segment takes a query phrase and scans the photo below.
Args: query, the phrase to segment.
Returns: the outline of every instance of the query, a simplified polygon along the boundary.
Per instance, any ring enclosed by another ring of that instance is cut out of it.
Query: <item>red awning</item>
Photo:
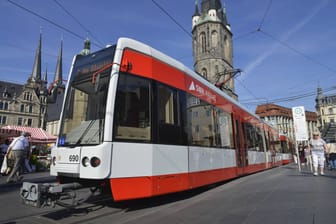
[[[20,135],[23,131],[31,134],[30,142],[37,143],[52,143],[56,142],[56,136],[50,134],[41,128],[24,127],[20,126],[5,126],[0,128],[0,133],[4,134],[8,137],[15,137]]]

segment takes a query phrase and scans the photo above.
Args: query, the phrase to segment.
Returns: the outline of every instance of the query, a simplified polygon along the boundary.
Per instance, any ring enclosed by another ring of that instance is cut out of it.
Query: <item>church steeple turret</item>
[[[31,78],[31,80],[35,82],[37,81],[41,81],[41,48],[42,34],[40,33],[39,41],[37,50],[36,51],[35,59],[32,73]]]
[[[82,51],[81,50],[80,55],[87,55],[91,53],[90,47],[91,49],[91,43],[89,38],[85,38],[87,39],[84,41],[84,47]]]
[[[49,85],[47,102],[52,104],[56,102],[57,98],[57,94],[60,94],[64,92],[65,87],[63,83],[62,70],[62,51],[63,41],[61,40],[60,48],[57,62],[56,67],[54,78],[53,82]]]
[[[47,70],[47,66],[46,66],[44,75],[42,80],[42,84],[40,92],[40,95],[45,95],[47,94],[47,90],[48,86],[47,87],[48,81]]]
[[[195,3],[195,12],[193,16],[200,16],[198,5],[198,0],[196,0]]]
[[[56,67],[54,79],[54,84],[58,85],[58,86],[62,85],[63,80],[62,73],[62,51],[63,41],[61,40],[60,48],[57,62]]]
[[[47,70],[47,65],[45,71],[43,78],[43,81],[46,85],[48,81]]]
[[[197,24],[200,17],[200,15],[198,5],[198,0],[196,0],[195,3],[195,12],[192,18],[192,28]]]

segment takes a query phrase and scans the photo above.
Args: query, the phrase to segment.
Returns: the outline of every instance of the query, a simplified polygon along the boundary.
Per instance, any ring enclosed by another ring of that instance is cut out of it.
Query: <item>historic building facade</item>
[[[24,85],[8,82],[0,81],[0,127],[11,125],[24,126],[36,128],[41,128],[46,130],[48,117],[48,101],[47,70],[42,78],[41,71],[41,60],[42,38],[41,33],[40,36],[34,62],[32,73]],[[59,83],[63,81],[61,73],[62,67],[62,44],[61,46],[59,59],[57,63],[54,83]]]
[[[322,89],[318,87],[317,91],[316,104],[316,110],[318,118],[318,126],[319,128],[323,128],[326,124],[331,123],[335,123],[336,121],[336,94],[332,95],[323,95]]]
[[[220,0],[201,0],[201,12],[199,9],[198,1],[196,1],[195,12],[192,18],[192,33],[193,39],[192,43],[193,47],[194,63],[194,70],[212,83],[220,88],[233,98],[237,99],[238,97],[235,92],[234,81],[233,76],[235,75],[235,71],[233,68],[233,58],[232,35],[231,29],[229,24],[227,21],[225,8],[222,7]]]
[[[286,134],[289,138],[294,139],[295,139],[294,127],[294,123],[293,119],[292,110],[291,108],[286,108],[278,105],[267,103],[269,104],[258,105],[256,109],[256,114],[261,118],[275,126],[279,131],[281,133]],[[312,137],[312,133],[317,130],[317,114],[314,112],[306,111],[305,113],[309,137]]]
[[[318,124],[318,128],[320,129],[323,138],[331,142],[336,142],[336,94],[328,95],[324,95],[322,89],[318,87],[317,91],[316,102],[316,108]]]

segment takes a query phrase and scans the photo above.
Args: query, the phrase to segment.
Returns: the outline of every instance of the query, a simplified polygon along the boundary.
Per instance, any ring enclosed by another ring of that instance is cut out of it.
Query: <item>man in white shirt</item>
[[[22,171],[23,172],[24,168],[24,164],[27,153],[27,151],[29,148],[29,143],[28,138],[30,137],[30,133],[26,132],[22,132],[22,135],[14,139],[12,143],[9,145],[8,150],[6,156],[8,160],[9,154],[11,151],[14,158],[14,166],[11,172],[8,177],[6,182],[9,183],[13,182],[22,180],[23,176],[21,176]],[[15,174],[16,176],[16,180],[14,181],[13,178]]]

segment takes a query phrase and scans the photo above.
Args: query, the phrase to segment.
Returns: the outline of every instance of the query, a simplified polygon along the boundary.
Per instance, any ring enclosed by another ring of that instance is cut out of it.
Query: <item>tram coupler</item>
[[[46,207],[50,206],[54,207],[61,198],[62,196],[67,195],[71,199],[75,199],[76,195],[70,195],[72,194],[66,191],[78,189],[83,187],[81,184],[76,182],[72,183],[61,184],[55,183],[36,183],[24,182],[20,190],[20,195],[24,204],[39,208],[42,207]]]

